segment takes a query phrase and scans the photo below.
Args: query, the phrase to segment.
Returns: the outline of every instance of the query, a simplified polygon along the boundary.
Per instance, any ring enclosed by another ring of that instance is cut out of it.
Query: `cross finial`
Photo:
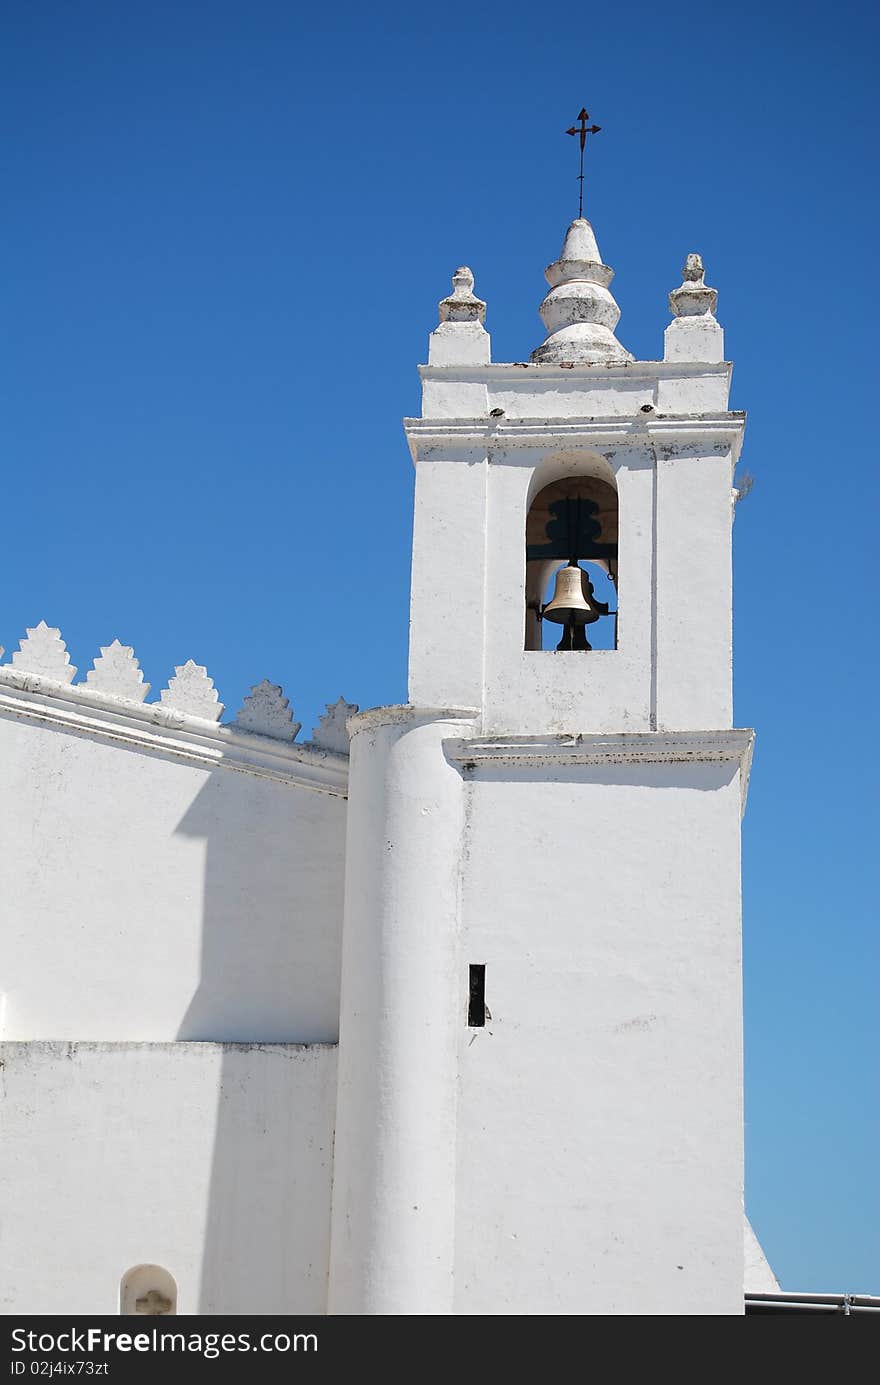
[[[583,217],[584,154],[586,139],[587,134],[594,134],[599,132],[601,128],[597,125],[586,125],[590,118],[586,109],[582,108],[577,118],[579,123],[569,128],[566,133],[571,136],[579,135],[580,158],[579,179],[579,206],[578,215],[579,219]]]

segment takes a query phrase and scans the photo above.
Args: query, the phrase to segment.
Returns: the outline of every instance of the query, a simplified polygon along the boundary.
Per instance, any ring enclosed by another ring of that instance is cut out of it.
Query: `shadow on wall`
[[[218,767],[210,774],[176,831],[206,841],[200,981],[178,1031],[179,1039],[246,1042],[335,1042],[338,1035],[341,918],[343,894],[345,803],[338,796]]]
[[[701,761],[691,760],[683,763],[616,764],[611,766],[596,766],[577,764],[561,766],[549,774],[546,766],[510,765],[502,762],[497,764],[481,764],[478,771],[465,767],[465,779],[483,784],[498,783],[538,784],[544,786],[569,783],[583,785],[610,786],[692,791],[714,793],[731,783],[740,768],[735,761]]]
[[[216,1126],[208,1200],[198,1313],[323,1313],[325,1309],[336,1048],[338,1027],[345,818],[343,798],[281,781],[217,767],[209,776],[176,830],[206,840],[200,980],[176,1036],[181,1040],[223,1042]]]

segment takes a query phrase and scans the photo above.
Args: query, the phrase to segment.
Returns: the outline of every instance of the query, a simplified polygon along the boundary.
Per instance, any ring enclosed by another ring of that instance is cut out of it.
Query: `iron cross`
[[[587,134],[594,134],[599,132],[601,128],[597,125],[588,126],[587,122],[590,118],[586,109],[582,108],[577,118],[579,123],[569,128],[566,133],[571,136],[579,135],[580,153],[579,190],[579,218],[583,217],[584,152]]]

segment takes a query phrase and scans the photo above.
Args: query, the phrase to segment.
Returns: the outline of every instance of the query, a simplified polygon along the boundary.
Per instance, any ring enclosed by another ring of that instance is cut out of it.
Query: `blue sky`
[[[1,99],[4,128],[1,406],[4,444],[4,574],[0,640],[10,650],[40,617],[61,627],[81,676],[114,636],[134,646],[155,693],[187,657],[206,664],[232,715],[252,682],[280,681],[308,730],[326,702],[342,694],[364,706],[404,700],[412,476],[399,418],[419,411],[417,366],[456,264],[472,265],[498,360],[522,359],[541,341],[542,274],[576,208],[576,144],[562,133],[584,102],[602,130],[589,151],[587,203],[622,311],[619,338],[638,357],[657,358],[684,254],[702,252],[735,368],[732,405],[750,412],[742,464],[756,482],[735,523],[737,722],[759,730],[744,842],[748,1204],[757,1232],[786,1288],[880,1292],[877,1246],[877,763],[870,726],[877,677],[876,276],[876,16],[868,3],[646,4],[545,13],[532,5],[297,4],[21,1],[5,7]],[[326,586],[346,594],[344,620],[327,620]]]

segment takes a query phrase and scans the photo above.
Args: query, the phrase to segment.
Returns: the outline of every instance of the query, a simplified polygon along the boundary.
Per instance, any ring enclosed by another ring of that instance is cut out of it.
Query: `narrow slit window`
[[[485,964],[470,964],[469,972],[468,1027],[484,1027],[486,1022],[485,983],[485,976],[486,968]]]

